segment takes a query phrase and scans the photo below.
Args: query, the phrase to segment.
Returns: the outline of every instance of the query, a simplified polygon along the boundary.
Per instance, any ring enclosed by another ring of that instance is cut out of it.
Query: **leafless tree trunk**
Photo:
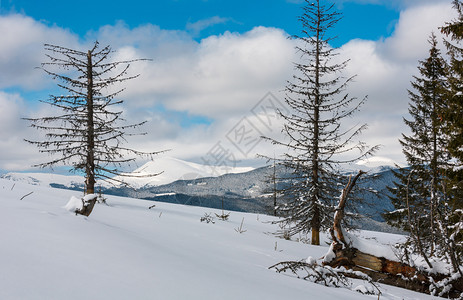
[[[131,124],[122,124],[121,111],[112,110],[115,105],[122,104],[123,100],[115,100],[123,88],[117,89],[122,82],[139,77],[127,75],[131,63],[141,59],[112,62],[110,56],[113,50],[108,46],[101,49],[97,41],[91,50],[85,51],[80,51],[50,44],[45,45],[49,62],[42,63],[42,69],[49,75],[60,82],[56,85],[65,91],[67,95],[51,96],[48,100],[40,100],[60,110],[61,114],[47,117],[33,118],[27,118],[31,123],[31,127],[44,131],[46,140],[42,141],[26,141],[35,145],[43,152],[57,157],[53,160],[35,165],[39,167],[51,167],[57,165],[70,165],[73,171],[81,171],[85,173],[85,194],[94,194],[96,180],[104,180],[114,183],[125,183],[117,178],[128,176],[122,172],[121,167],[135,162],[137,158],[153,159],[154,155],[164,151],[150,152],[143,152],[123,147],[127,136],[146,133],[129,132],[141,126],[146,122]],[[81,214],[87,215],[91,213],[94,203],[88,202]],[[67,73],[61,74],[51,70],[57,68],[63,69]],[[135,174],[134,177],[154,176],[159,174],[139,175]],[[116,87],[116,91],[110,91]]]

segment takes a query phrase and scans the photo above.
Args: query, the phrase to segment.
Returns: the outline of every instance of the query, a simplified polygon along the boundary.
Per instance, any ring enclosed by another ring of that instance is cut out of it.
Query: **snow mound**
[[[68,203],[63,207],[67,210],[71,212],[74,212],[83,208],[83,203],[81,199],[74,196],[72,196]]]
[[[398,257],[394,251],[393,245],[386,245],[379,243],[375,240],[369,240],[355,235],[351,233],[344,232],[344,236],[347,243],[351,245],[352,247],[356,248],[362,252],[374,255],[378,257],[383,257],[390,260],[397,261]]]

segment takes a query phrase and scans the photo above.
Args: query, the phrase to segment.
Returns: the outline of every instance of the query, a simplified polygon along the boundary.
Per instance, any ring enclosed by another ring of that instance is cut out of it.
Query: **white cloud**
[[[385,52],[384,55],[399,63],[403,61],[410,61],[418,59],[423,59],[427,54],[429,47],[428,40],[432,31],[439,36],[440,31],[439,28],[449,21],[455,14],[454,10],[449,3],[434,3],[432,4],[425,4],[411,8],[401,12],[399,20],[392,36],[384,41],[381,51]]]
[[[403,164],[404,160],[398,140],[402,133],[408,133],[408,129],[404,126],[402,118],[408,116],[408,98],[407,89],[411,89],[410,82],[417,73],[418,61],[425,59],[428,55],[429,47],[428,40],[432,31],[438,34],[438,28],[453,17],[454,13],[449,3],[426,4],[413,7],[402,12],[394,32],[390,38],[377,41],[353,40],[341,47],[342,57],[351,59],[347,70],[350,75],[357,74],[356,82],[350,86],[353,95],[368,95],[370,99],[351,123],[355,123],[366,119],[370,129],[362,136],[372,144],[380,144],[384,145],[379,154],[390,157]]]
[[[115,59],[136,58],[152,58],[154,61],[133,63],[131,69],[132,74],[142,74],[139,78],[126,83],[127,90],[123,93],[125,115],[131,124],[146,119],[150,122],[143,128],[150,133],[146,136],[130,139],[130,147],[147,151],[173,149],[170,155],[198,161],[218,142],[222,142],[225,147],[239,156],[239,152],[227,138],[228,134],[243,117],[248,117],[261,133],[275,135],[279,134],[280,128],[267,129],[252,115],[251,110],[268,91],[272,92],[282,101],[284,96],[281,92],[293,73],[293,62],[299,58],[294,49],[294,41],[287,39],[286,33],[279,29],[259,27],[242,34],[227,32],[218,36],[211,36],[198,42],[187,32],[166,30],[150,24],[131,29],[122,22],[112,26],[104,26],[97,31],[88,33],[85,41],[80,41],[68,31],[41,23],[20,15],[0,16],[0,32],[8,32],[0,45],[0,68],[10,72],[0,74],[0,89],[17,86],[28,88],[42,87],[47,90],[53,87],[43,73],[33,69],[43,61],[43,43],[47,42],[83,49],[97,39],[104,45],[109,44],[116,50]],[[411,7],[401,13],[400,19],[392,36],[380,41],[352,40],[340,49],[340,59],[350,59],[346,75],[358,74],[356,80],[348,89],[349,93],[360,98],[369,94],[369,101],[353,119],[349,120],[350,124],[367,123],[371,126],[362,136],[370,145],[381,144],[386,145],[378,154],[402,162],[403,158],[398,140],[402,132],[406,131],[401,118],[407,114],[408,104],[407,89],[417,66],[418,60],[426,58],[429,47],[426,42],[430,33],[453,16],[450,3],[439,1]],[[22,139],[33,134],[19,118],[30,113],[20,96],[0,93],[1,118],[0,131],[2,157],[0,161],[0,169],[21,169],[29,167],[31,161],[38,161],[37,149],[26,147]],[[274,151],[283,151],[261,141],[247,158],[253,158],[256,152],[272,155]],[[179,120],[182,116],[206,118],[210,123],[185,126]]]
[[[40,70],[33,68],[40,67],[40,63],[44,60],[43,43],[59,43],[74,47],[77,43],[77,38],[65,30],[54,26],[50,27],[38,22],[27,16],[16,14],[10,15],[0,15],[0,31],[2,36],[0,46],[0,79],[0,88],[15,86],[19,86],[28,89],[36,89],[41,87],[44,83],[45,78]]]
[[[267,92],[282,89],[286,80],[291,76],[292,66],[291,61],[295,58],[293,45],[284,32],[278,29],[259,27],[244,34],[226,33],[222,35],[209,37],[196,44],[192,42],[178,39],[166,43],[177,44],[180,48],[174,56],[170,54],[160,57],[153,53],[154,61],[142,63],[133,64],[133,72],[140,73],[141,77],[127,84],[127,91],[124,96],[132,100],[127,105],[151,107],[155,104],[161,104],[170,110],[185,111],[194,115],[199,115],[214,119],[220,119],[235,114],[243,114],[252,108]],[[150,50],[144,49],[136,49],[135,53],[147,54]]]
[[[191,23],[192,22],[188,22],[186,25],[186,30],[190,32],[195,36],[197,36],[200,32],[209,27],[219,24],[223,24],[231,20],[230,18],[225,18],[217,16],[201,20]]]
[[[0,169],[13,170],[19,170],[28,169],[34,163],[38,162],[37,159],[38,155],[36,149],[23,140],[26,138],[32,138],[36,133],[29,129],[27,121],[20,119],[27,116],[28,107],[22,98],[17,94],[10,94],[0,91],[0,147],[1,151],[0,160]]]

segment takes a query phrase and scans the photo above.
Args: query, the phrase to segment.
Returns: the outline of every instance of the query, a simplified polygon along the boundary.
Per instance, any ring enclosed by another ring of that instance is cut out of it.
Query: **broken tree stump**
[[[98,195],[94,194],[90,194],[82,198],[82,204],[83,204],[81,209],[78,209],[74,212],[77,214],[83,215],[88,217],[91,213],[97,201],[97,199]]]

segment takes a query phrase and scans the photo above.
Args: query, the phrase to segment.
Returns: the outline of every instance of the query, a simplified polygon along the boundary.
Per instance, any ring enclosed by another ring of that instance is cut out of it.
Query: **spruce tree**
[[[446,189],[448,200],[448,204],[442,212],[442,216],[440,222],[443,234],[446,240],[444,246],[446,255],[452,262],[454,269],[458,269],[463,277],[463,271],[457,267],[463,263],[463,166],[463,58],[463,4],[458,0],[454,0],[453,5],[458,14],[456,19],[446,24],[440,30],[449,38],[444,41],[450,59],[449,66],[447,104],[443,117],[446,125],[446,133],[449,138],[448,150],[451,156],[448,172],[448,179],[446,183]]]
[[[463,5],[460,1],[454,0],[454,6],[458,13],[458,18],[452,22],[441,28],[442,32],[447,35],[450,39],[444,41],[446,47],[448,51],[450,70],[448,79],[449,87],[449,91],[447,99],[447,108],[445,114],[445,121],[447,126],[446,131],[450,139],[448,147],[453,159],[453,169],[454,183],[457,184],[461,192],[463,185],[463,106],[463,47],[461,44],[463,40]]]
[[[313,1],[306,0],[299,21],[303,27],[300,35],[292,36],[297,43],[296,50],[301,54],[301,61],[294,63],[295,73],[292,80],[287,83],[285,101],[289,109],[289,113],[279,112],[285,123],[282,130],[288,140],[277,140],[269,138],[272,143],[287,147],[288,151],[278,162],[293,173],[286,180],[290,185],[283,191],[288,202],[280,206],[280,214],[286,217],[281,222],[291,235],[312,232],[311,244],[320,245],[319,232],[331,226],[334,207],[343,185],[339,167],[339,163],[351,161],[370,155],[375,148],[367,149],[364,143],[356,141],[356,138],[367,125],[344,129],[341,121],[355,113],[366,99],[359,100],[344,93],[347,86],[354,77],[345,78],[341,74],[348,61],[338,62],[335,58],[338,50],[330,46],[332,39],[329,34],[341,17],[334,9],[334,5],[323,5],[321,0]],[[341,155],[351,154],[353,149],[360,149],[360,155],[342,161]]]
[[[408,91],[410,100],[409,107],[410,119],[404,119],[405,124],[410,128],[411,135],[402,134],[401,145],[409,166],[396,173],[397,181],[394,188],[390,189],[393,195],[391,198],[396,210],[385,215],[388,222],[409,231],[411,235],[410,243],[414,250],[419,251],[425,259],[433,255],[439,234],[439,229],[437,223],[437,214],[445,200],[442,183],[445,177],[445,172],[449,156],[447,149],[448,137],[444,133],[443,113],[446,103],[446,64],[438,48],[436,36],[432,34],[429,40],[430,47],[428,59],[419,62],[418,70],[421,76],[415,76],[411,84],[413,89]]]

